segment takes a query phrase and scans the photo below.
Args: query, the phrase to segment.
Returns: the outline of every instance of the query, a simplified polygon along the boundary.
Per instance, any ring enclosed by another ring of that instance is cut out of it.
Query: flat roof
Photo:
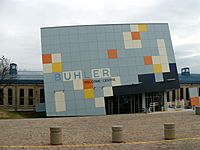
[[[200,84],[200,74],[195,74],[185,75],[179,74],[179,78],[180,84]]]

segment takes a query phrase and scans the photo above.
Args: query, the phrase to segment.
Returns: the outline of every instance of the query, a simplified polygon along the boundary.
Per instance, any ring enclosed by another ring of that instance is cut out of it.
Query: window
[[[199,97],[200,95],[200,87],[199,89]]]
[[[24,105],[24,89],[20,89],[20,105]]]
[[[12,69],[16,69],[16,66],[14,65],[11,66]]]
[[[169,91],[167,91],[167,102],[171,101],[169,99]]]
[[[33,89],[29,89],[28,92],[28,103],[29,105],[33,105]]]
[[[176,94],[176,91],[174,89],[172,92],[172,101],[175,101],[176,97],[175,98]]]
[[[189,90],[190,89],[186,88],[186,100],[189,100]]]
[[[183,94],[183,88],[180,88],[180,98],[181,100],[184,99]]]
[[[44,89],[40,89],[40,103],[44,103],[45,102],[45,98]]]
[[[9,88],[8,91],[8,105],[12,105],[13,103],[13,90]]]
[[[3,89],[0,89],[0,105],[3,105]]]

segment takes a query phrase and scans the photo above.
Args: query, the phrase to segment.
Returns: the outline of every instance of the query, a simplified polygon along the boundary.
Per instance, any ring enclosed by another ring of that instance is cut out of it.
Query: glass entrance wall
[[[105,102],[106,112],[107,115],[116,114],[122,114],[137,113],[142,112],[142,94],[136,94],[134,95],[127,95],[121,96],[109,97],[105,98]]]
[[[150,111],[154,111],[152,110],[151,110],[154,104],[155,106],[155,111],[161,111],[163,106],[164,106],[164,92],[148,92],[150,93],[145,93],[145,98],[146,108],[147,108],[149,109],[150,107]]]
[[[143,112],[142,103],[142,94],[136,94],[132,95],[128,95],[118,96],[109,97],[105,98],[105,102],[106,112],[107,115],[116,114],[123,114],[138,113]],[[164,106],[164,92],[148,92],[150,93],[145,93],[145,104],[146,108],[150,111],[161,111]]]
[[[120,109],[119,113],[123,114],[128,113],[132,113],[132,97],[129,95],[125,95],[127,96],[119,96],[119,111]]]

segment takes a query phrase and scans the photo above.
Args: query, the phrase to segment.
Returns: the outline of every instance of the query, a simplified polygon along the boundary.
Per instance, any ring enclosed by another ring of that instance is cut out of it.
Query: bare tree
[[[7,86],[14,83],[15,80],[17,76],[15,75],[17,74],[10,74],[10,59],[6,58],[5,56],[1,56],[0,59],[0,87],[3,89]]]
[[[1,56],[0,59],[0,89],[4,89],[0,91],[4,92],[2,93],[1,93],[0,97],[1,101],[4,100],[4,96],[7,95],[8,97],[8,94],[5,89],[8,86],[13,86],[13,83],[14,85],[17,77],[17,74],[10,71],[10,59],[6,58],[5,56]],[[17,104],[15,107],[15,110],[17,110]]]
[[[3,56],[1,57],[0,58],[0,84],[4,83],[4,80],[7,78],[8,79],[10,68],[10,59],[9,59],[4,56]]]

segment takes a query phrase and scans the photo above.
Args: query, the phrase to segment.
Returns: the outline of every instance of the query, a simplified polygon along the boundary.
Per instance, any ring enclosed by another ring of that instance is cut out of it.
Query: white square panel
[[[162,62],[160,60],[160,56],[152,56],[153,65],[154,64],[160,64]]]
[[[190,98],[194,97],[198,97],[199,96],[198,93],[198,89],[196,88],[189,88],[189,94]]]
[[[43,64],[43,73],[52,73],[52,64]]]
[[[83,80],[79,79],[75,79],[77,80],[73,80],[73,84],[74,90],[79,90],[83,89]]]
[[[107,78],[111,77],[110,68],[101,68],[101,74],[102,78]]]
[[[115,77],[112,77],[112,86],[120,86],[121,85],[121,81],[119,76]]]
[[[131,32],[138,32],[139,31],[138,26],[139,25],[130,25],[130,28]]]
[[[61,102],[56,102],[55,107],[56,105],[55,109],[56,107],[56,112],[61,112],[66,111],[65,103]]]
[[[128,41],[132,40],[131,32],[123,32],[124,41]]]
[[[98,107],[105,107],[104,97],[97,97],[99,98],[95,98],[95,106]]]
[[[106,97],[113,96],[113,92],[112,87],[104,87],[103,89],[104,97]]]
[[[101,75],[101,69],[92,69],[91,71],[93,80],[94,79],[103,77]]]
[[[158,47],[166,48],[165,47],[165,43],[164,39],[157,39],[157,43]]]
[[[134,43],[132,39],[129,44],[130,48],[132,48],[132,49],[137,47],[135,43]]]
[[[168,64],[168,57],[166,56],[160,56],[160,60],[161,64]]]
[[[61,53],[54,53],[56,54],[52,54],[52,63],[61,62]]]
[[[72,81],[73,79],[73,72],[71,71],[65,71],[67,72],[63,72],[63,81]]]
[[[64,92],[65,91],[57,91],[54,93],[55,97],[55,101],[65,101]]]
[[[65,91],[56,91],[54,94],[55,100],[55,104],[56,112],[59,112],[66,111],[65,97],[64,92]]]
[[[127,41],[124,41],[125,47],[125,49],[129,49],[138,48],[142,48],[141,40],[131,40]]]
[[[167,52],[165,47],[158,47],[160,57],[161,56],[167,56]]]
[[[133,48],[133,44],[132,40],[130,40],[126,41],[128,40],[124,41],[125,47],[125,49],[129,49]]]
[[[169,64],[161,64],[162,66],[162,72],[170,72]]]

